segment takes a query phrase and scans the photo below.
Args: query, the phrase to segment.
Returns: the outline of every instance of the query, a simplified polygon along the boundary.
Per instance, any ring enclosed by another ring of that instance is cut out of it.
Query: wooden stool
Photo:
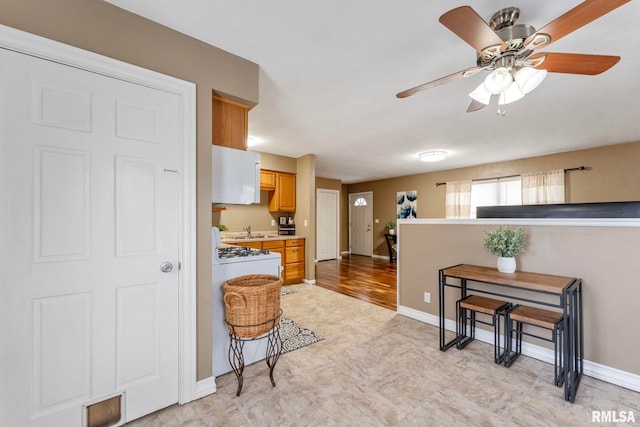
[[[531,336],[554,344],[554,382],[557,387],[561,386],[564,382],[564,371],[562,363],[562,348],[564,336],[562,317],[562,313],[539,308],[521,305],[515,305],[506,313],[506,332],[507,346],[504,365],[509,368],[522,352],[522,335]],[[523,331],[523,324],[531,325],[539,328],[546,329],[551,331],[551,338],[549,338]],[[516,335],[515,340],[515,350],[512,351],[513,339],[514,334]]]
[[[477,295],[471,295],[456,301],[457,328],[456,335],[456,348],[461,349],[475,339],[475,332],[476,322],[492,326],[494,331],[494,362],[500,364],[504,359],[506,352],[500,352],[500,315],[504,315],[511,305],[509,302],[481,296]],[[480,313],[491,316],[491,323],[476,319],[476,313]],[[470,321],[470,335],[466,336],[467,321]],[[469,310],[470,315],[466,314]]]

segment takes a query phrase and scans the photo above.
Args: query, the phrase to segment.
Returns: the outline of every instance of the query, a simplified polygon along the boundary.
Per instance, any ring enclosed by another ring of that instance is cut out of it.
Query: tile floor
[[[463,350],[451,349],[445,353],[438,351],[438,329],[383,308],[315,286],[302,284],[289,287],[297,292],[282,297],[282,307],[286,316],[325,337],[323,341],[281,356],[275,369],[276,388],[271,388],[266,363],[260,362],[246,367],[243,391],[240,397],[235,396],[237,382],[233,372],[216,379],[217,393],[183,406],[175,405],[130,423],[130,427],[163,426],[568,426],[607,425],[592,423],[592,411],[633,411],[637,423],[630,424],[640,426],[640,393],[584,376],[574,405],[563,400],[563,390],[552,385],[553,365],[522,356],[510,369],[492,363],[492,346],[476,341]]]

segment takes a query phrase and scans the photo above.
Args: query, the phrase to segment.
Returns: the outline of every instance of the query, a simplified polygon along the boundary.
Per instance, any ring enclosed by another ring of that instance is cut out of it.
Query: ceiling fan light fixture
[[[426,162],[435,162],[440,161],[446,158],[448,153],[446,151],[438,150],[433,150],[435,151],[430,151],[424,152],[419,154],[419,160]]]
[[[512,103],[517,101],[523,98],[525,94],[521,89],[519,85],[514,82],[508,88],[508,89],[501,93],[499,98],[498,105],[502,105]]]
[[[469,95],[474,100],[485,105],[489,105],[491,97],[491,93],[486,90],[483,83],[479,84]]]
[[[516,73],[515,77],[515,81],[518,85],[521,91],[525,94],[527,94],[534,90],[538,86],[539,86],[546,77],[547,73],[547,70],[540,69],[536,69],[532,67],[523,67]]]
[[[485,90],[492,94],[498,94],[507,90],[513,81],[513,77],[510,70],[505,67],[498,67],[487,76],[484,81],[484,86]]]

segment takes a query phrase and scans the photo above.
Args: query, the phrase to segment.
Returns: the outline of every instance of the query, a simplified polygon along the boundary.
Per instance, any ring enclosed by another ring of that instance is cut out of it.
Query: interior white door
[[[178,401],[178,274],[180,133],[179,96],[0,48],[0,138],[0,178],[3,204],[0,228],[3,241],[0,257],[3,276],[0,301],[2,393],[1,397],[0,425],[81,426],[85,415],[84,405],[122,394],[123,423]],[[173,271],[161,272],[161,264],[172,263]]]
[[[317,209],[317,218],[316,225],[317,239],[316,257],[318,261],[334,259],[339,258],[338,243],[339,203],[339,192],[335,190],[318,189],[316,205]]]
[[[351,254],[373,256],[372,244],[373,240],[372,221],[373,223],[372,210],[372,204],[373,196],[371,192],[349,194],[349,200],[350,206],[349,210],[350,224],[350,250]]]

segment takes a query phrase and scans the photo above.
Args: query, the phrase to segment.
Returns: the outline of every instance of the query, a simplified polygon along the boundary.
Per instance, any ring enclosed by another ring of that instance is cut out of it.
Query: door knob
[[[160,266],[160,270],[164,273],[168,273],[172,271],[173,267],[173,264],[170,262],[163,262]]]

